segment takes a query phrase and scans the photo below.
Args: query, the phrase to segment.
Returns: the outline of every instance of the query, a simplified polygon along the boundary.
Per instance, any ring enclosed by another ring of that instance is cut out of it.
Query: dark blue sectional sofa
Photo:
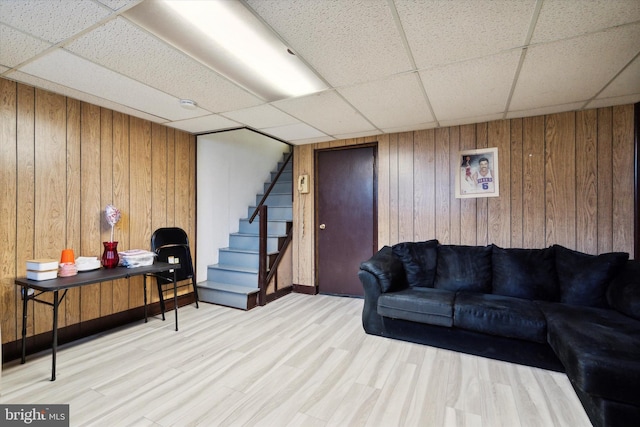
[[[628,259],[628,253],[585,254],[557,245],[541,249],[501,248],[495,245],[483,246],[441,245],[435,239],[424,242],[405,242],[383,248],[360,266],[359,277],[364,287],[363,325],[366,333],[414,342],[566,373],[594,426],[601,427],[627,426],[640,419],[640,262]]]

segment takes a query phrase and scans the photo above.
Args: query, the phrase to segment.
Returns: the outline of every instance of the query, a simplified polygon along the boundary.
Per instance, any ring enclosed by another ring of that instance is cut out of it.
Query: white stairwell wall
[[[196,282],[206,281],[207,275],[207,266],[218,263],[219,248],[229,247],[229,234],[238,231],[239,219],[247,217],[247,207],[255,204],[256,194],[263,192],[264,182],[268,180],[274,166],[288,149],[286,144],[255,132],[245,129],[197,136],[197,237],[195,266]]]

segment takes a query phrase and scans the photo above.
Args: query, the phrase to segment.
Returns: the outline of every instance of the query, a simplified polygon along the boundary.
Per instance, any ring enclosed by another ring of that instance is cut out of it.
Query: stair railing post
[[[268,207],[263,204],[259,206],[259,270],[258,275],[259,297],[259,305],[263,306],[266,305],[266,298],[267,284],[265,280],[267,276],[267,227],[268,213],[267,215]]]

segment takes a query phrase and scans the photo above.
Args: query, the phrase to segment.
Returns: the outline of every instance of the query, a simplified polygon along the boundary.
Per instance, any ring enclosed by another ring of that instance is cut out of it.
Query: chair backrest
[[[153,252],[157,248],[170,244],[183,244],[189,246],[188,236],[184,230],[180,228],[175,227],[158,228],[153,234],[151,238],[151,249]]]
[[[151,238],[151,250],[157,254],[156,261],[163,262],[167,262],[170,256],[178,259],[182,268],[176,270],[176,277],[178,281],[193,278],[193,266],[187,234],[181,228],[174,227],[156,229]],[[172,281],[172,274],[168,273],[166,274],[161,274],[167,281]]]

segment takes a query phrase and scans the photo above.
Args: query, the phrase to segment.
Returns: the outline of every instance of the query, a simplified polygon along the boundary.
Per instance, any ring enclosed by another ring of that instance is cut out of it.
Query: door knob
[[[326,225],[324,224],[320,224],[319,228],[322,230],[324,230],[326,227]]]

